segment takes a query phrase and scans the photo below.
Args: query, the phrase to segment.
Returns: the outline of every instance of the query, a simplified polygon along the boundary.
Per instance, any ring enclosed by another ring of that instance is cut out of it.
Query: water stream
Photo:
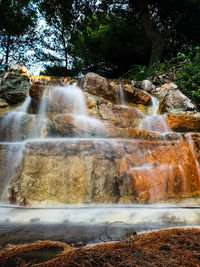
[[[117,88],[117,102],[119,105],[123,107],[123,106],[127,107],[126,106],[125,96],[121,85],[120,83],[119,86]]]
[[[139,128],[140,129],[146,130],[152,132],[166,134],[170,132],[170,128],[167,122],[166,115],[158,115],[159,105],[159,101],[156,97],[152,96],[150,96],[152,101],[151,115],[148,115],[142,120],[140,125]]]
[[[29,107],[32,98],[28,97],[21,106],[10,112],[1,120],[0,149],[1,154],[0,163],[1,172],[0,177],[0,223],[45,223],[96,224],[100,225],[110,223],[114,221],[121,221],[133,225],[149,224],[146,230],[151,229],[151,225],[161,225],[165,227],[177,225],[198,225],[200,216],[199,208],[192,210],[179,206],[172,207],[168,204],[159,207],[142,205],[133,205],[139,199],[157,204],[166,192],[173,195],[174,191],[173,179],[176,175],[180,195],[188,192],[189,188],[187,182],[189,175],[187,161],[181,157],[187,158],[191,151],[194,156],[191,160],[191,166],[195,166],[197,170],[190,171],[194,178],[197,172],[199,177],[199,166],[195,155],[191,136],[188,134],[189,152],[184,142],[181,146],[178,141],[171,142],[166,140],[162,144],[158,141],[152,142],[144,140],[118,139],[111,139],[105,138],[106,132],[105,124],[100,120],[88,115],[86,104],[82,90],[75,85],[55,87],[51,90],[45,90],[41,99],[37,114],[30,114]],[[156,133],[163,134],[170,132],[166,117],[158,114],[159,100],[151,95],[152,103],[151,115],[147,115],[141,122],[139,128]],[[60,118],[66,121],[64,126],[71,121],[71,135],[55,136],[47,127],[50,120],[54,121]],[[34,208],[19,208],[19,204],[23,205],[27,202],[24,197],[27,189],[27,196],[33,197]],[[117,94],[118,102],[122,106],[126,104],[121,86],[119,86]],[[135,181],[135,185],[139,193],[134,197],[132,189],[133,185],[131,181]],[[168,158],[164,156],[168,145],[172,155]],[[22,194],[20,199],[17,203],[15,198],[16,194]],[[40,197],[35,201],[35,196]],[[13,182],[14,186],[9,189]],[[67,205],[71,203],[76,206]],[[18,183],[14,183],[18,178]],[[38,192],[34,192],[36,187]],[[16,205],[11,205],[13,201]],[[180,153],[180,157],[176,153]],[[193,202],[190,206],[194,206]]]

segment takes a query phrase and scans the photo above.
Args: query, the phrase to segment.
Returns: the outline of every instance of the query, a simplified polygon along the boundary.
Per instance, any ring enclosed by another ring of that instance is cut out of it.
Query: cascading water
[[[119,86],[117,88],[117,103],[122,106],[126,106],[125,96],[121,85],[120,83]]]
[[[53,108],[60,109],[62,113],[66,114],[72,117],[73,119],[73,123],[74,127],[79,128],[82,133],[81,135],[85,137],[87,137],[91,135],[101,136],[105,136],[106,134],[106,129],[103,123],[99,120],[95,118],[88,115],[87,112],[85,101],[83,94],[83,93],[80,88],[79,88],[75,85],[68,85],[70,86],[58,87],[54,87],[51,93],[50,92],[50,97],[53,107]]]
[[[159,109],[159,101],[156,97],[152,96],[151,95],[152,104],[152,108],[151,115],[147,115],[141,122],[139,129],[146,130],[151,132],[160,133],[168,133],[170,130],[167,120],[165,115],[159,115],[157,114]]]
[[[33,211],[27,208],[18,212],[13,212],[12,222],[31,222],[38,218],[45,222],[51,221],[52,215],[55,221],[77,223],[103,223],[123,220],[132,224],[146,223],[151,215],[145,216],[145,206],[133,206],[132,203],[157,203],[175,199],[186,193],[191,197],[194,190],[200,186],[196,180],[197,172],[197,159],[191,157],[192,146],[188,146],[187,142],[182,141],[157,141],[139,140],[118,138],[118,139],[106,138],[106,126],[101,120],[88,115],[86,104],[82,90],[73,84],[68,86],[60,86],[45,89],[41,98],[37,114],[29,114],[28,109],[31,99],[27,98],[22,106],[7,114],[1,122],[1,132],[0,155],[4,155],[0,159],[2,171],[0,177],[0,198],[1,202],[42,207],[49,206],[64,207],[60,209],[46,209]],[[164,116],[157,115],[159,101],[152,95],[152,108],[151,115],[147,116],[141,121],[140,128],[157,133],[166,133],[170,130],[166,123]],[[160,210],[154,212],[155,219],[165,225],[166,214],[170,214],[169,218],[175,216],[176,210],[170,213],[168,209],[161,214]],[[125,104],[122,88],[119,86],[118,95],[120,106]],[[1,207],[2,220],[9,220],[11,212],[4,212]],[[184,215],[180,213],[176,220],[188,224],[184,219]],[[192,189],[187,181],[192,177]],[[26,117],[31,119],[26,126]],[[116,205],[109,205],[112,203],[119,203]],[[104,204],[103,208],[97,205]],[[123,207],[117,206],[123,203]],[[77,210],[81,216],[77,216]],[[137,213],[140,208],[141,214]]]
[[[0,140],[19,140],[24,138],[23,134],[23,129],[25,122],[25,121],[27,118],[27,110],[31,100],[30,96],[28,96],[25,100],[25,101],[21,106],[10,112],[5,116],[4,117],[0,123],[1,131],[0,136]]]
[[[188,133],[185,135],[188,143],[191,149],[193,158],[194,158],[195,162],[198,175],[198,176],[200,180],[200,165],[197,160],[195,156],[194,149],[194,145],[192,140],[191,133]]]

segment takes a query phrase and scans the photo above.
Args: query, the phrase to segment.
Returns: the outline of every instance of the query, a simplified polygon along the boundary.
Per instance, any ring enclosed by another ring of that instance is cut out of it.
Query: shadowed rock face
[[[29,78],[26,76],[20,75],[20,73],[16,72],[9,72],[5,74],[1,81],[0,86],[0,98],[1,98],[8,103],[8,104],[13,105],[17,104],[23,101],[26,97],[28,93],[28,91],[30,87]]]
[[[200,182],[198,176],[195,159],[190,146],[186,141],[179,142],[165,141],[154,141],[150,142],[146,141],[124,140],[86,140],[84,141],[71,139],[67,141],[51,141],[27,143],[23,153],[23,158],[21,167],[13,178],[11,183],[10,192],[16,196],[16,201],[20,202],[25,199],[27,204],[33,204],[38,202],[63,203],[73,204],[78,203],[152,203],[160,201],[167,201],[171,199],[199,196],[199,190]]]

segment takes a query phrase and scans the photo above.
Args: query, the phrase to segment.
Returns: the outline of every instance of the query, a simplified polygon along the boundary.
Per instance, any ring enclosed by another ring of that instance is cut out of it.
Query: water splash
[[[52,90],[50,98],[52,103],[59,108],[65,111],[65,113],[69,113],[82,115],[86,115],[87,113],[87,111],[84,97],[83,93],[80,88],[75,85],[69,85],[65,86],[59,87],[54,87]]]
[[[24,134],[25,121],[27,117],[27,112],[31,99],[29,95],[25,100],[23,104],[19,107],[17,108],[13,111],[7,113],[2,119],[0,124],[1,128],[0,140],[20,140],[24,139],[25,133]]]
[[[106,128],[104,124],[104,123],[97,119],[86,115],[72,115],[74,118],[74,126],[80,129],[85,137],[94,135],[97,136],[105,136],[106,134]]]
[[[141,122],[139,126],[139,129],[157,133],[168,133],[170,132],[170,128],[167,122],[167,118],[166,115],[159,115],[157,114],[159,109],[159,100],[155,97],[148,94],[151,98],[152,102],[152,108],[151,115],[147,115]]]
[[[23,154],[23,151],[25,143],[21,142],[17,142],[19,143],[5,143],[2,145],[0,145],[1,154],[3,154],[3,158],[0,162],[0,167],[1,171],[0,176],[0,201],[8,202],[8,188],[11,180],[13,176],[17,173],[17,169],[18,169],[21,163]]]
[[[100,136],[106,136],[106,131],[104,123],[99,120],[88,115],[86,105],[85,99],[83,93],[81,89],[75,85],[68,85],[61,87],[54,87],[50,95],[51,108],[54,109],[54,108],[62,113],[67,114],[74,119],[73,124],[74,125],[73,130],[74,136],[81,135],[86,137],[95,135]]]

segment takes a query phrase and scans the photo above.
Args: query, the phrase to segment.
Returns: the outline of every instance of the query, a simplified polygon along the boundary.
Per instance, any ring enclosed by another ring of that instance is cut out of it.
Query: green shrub
[[[132,68],[121,77],[138,81],[146,79],[152,79],[156,74],[161,73],[167,73],[173,71],[175,74],[177,79],[177,83],[180,90],[187,96],[191,99],[196,102],[196,104],[200,105],[200,47],[196,47],[187,55],[180,54],[176,57],[169,60],[166,60],[162,63],[159,62],[153,66],[149,70],[146,66],[136,65],[132,66]]]
[[[195,101],[199,106],[200,102],[200,47],[197,47],[191,51],[187,57],[184,63],[180,69],[176,71],[176,73],[179,89],[190,98]]]

